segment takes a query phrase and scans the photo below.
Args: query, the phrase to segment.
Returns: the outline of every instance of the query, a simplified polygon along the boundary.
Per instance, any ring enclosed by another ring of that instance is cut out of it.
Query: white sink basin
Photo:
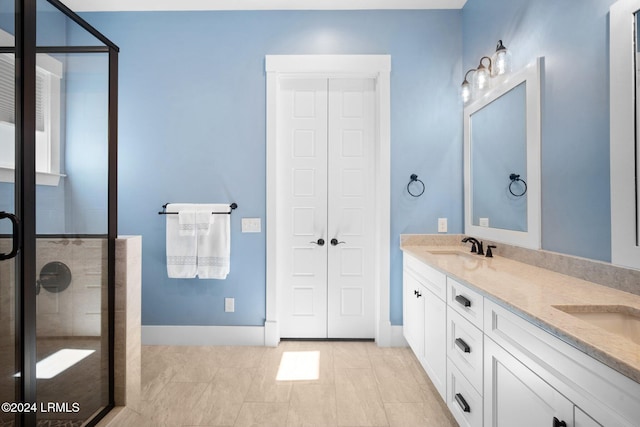
[[[571,315],[581,320],[612,333],[623,337],[640,345],[640,310],[628,306],[616,305],[562,305],[553,307]]]

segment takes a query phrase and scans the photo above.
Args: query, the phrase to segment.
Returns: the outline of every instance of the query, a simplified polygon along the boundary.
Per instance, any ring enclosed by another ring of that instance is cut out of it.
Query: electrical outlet
[[[438,232],[442,233],[446,233],[447,231],[447,218],[438,218]]]
[[[479,226],[484,227],[489,227],[489,218],[479,218]]]
[[[235,310],[235,299],[233,298],[225,298],[225,312],[234,312]]]
[[[260,233],[261,231],[261,219],[259,218],[242,218],[241,224],[242,226],[242,232],[245,233]]]

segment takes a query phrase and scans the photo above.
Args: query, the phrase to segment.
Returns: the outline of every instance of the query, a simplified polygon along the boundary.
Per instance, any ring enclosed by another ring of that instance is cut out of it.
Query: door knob
[[[332,238],[330,242],[332,246],[336,246],[340,244],[347,243],[343,241],[339,241],[335,238]]]
[[[314,242],[315,241],[311,241],[310,243],[315,244],[319,246],[324,246],[325,242],[325,240],[321,238],[318,239],[318,240]]]

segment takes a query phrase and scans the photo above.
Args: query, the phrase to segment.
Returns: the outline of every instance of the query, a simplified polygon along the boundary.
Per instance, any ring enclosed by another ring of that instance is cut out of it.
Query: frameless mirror
[[[467,106],[464,111],[465,184],[465,233],[492,240],[535,249],[540,248],[540,75],[544,59],[539,58],[535,63],[514,74],[480,98]]]
[[[610,7],[610,130],[611,212],[611,231],[612,263],[640,269],[640,191],[637,172],[640,168],[640,143],[638,128],[640,121],[640,103],[638,90],[640,89],[640,67],[638,30],[640,26],[640,0],[619,0]]]

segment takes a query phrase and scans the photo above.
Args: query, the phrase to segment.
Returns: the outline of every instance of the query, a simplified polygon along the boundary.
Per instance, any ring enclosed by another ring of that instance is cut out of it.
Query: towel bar
[[[238,206],[235,202],[230,204],[230,211],[228,212],[211,212],[211,214],[231,214],[231,211],[236,209]],[[167,203],[162,206],[163,210],[163,211],[157,213],[160,215],[169,215],[178,214],[178,212],[166,212],[166,207],[171,203]]]

